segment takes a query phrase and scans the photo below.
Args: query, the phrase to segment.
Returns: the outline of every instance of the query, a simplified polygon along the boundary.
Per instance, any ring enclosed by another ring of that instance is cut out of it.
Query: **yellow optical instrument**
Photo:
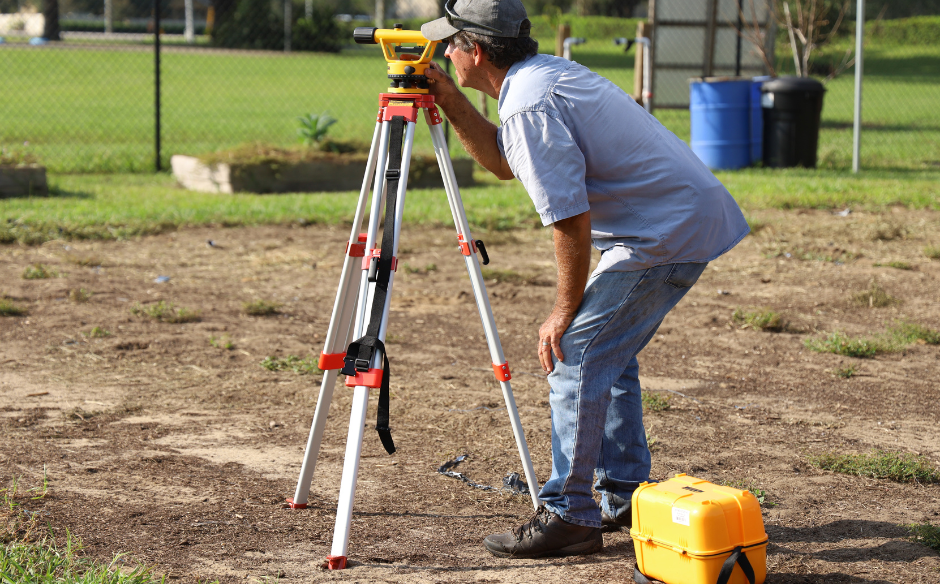
[[[403,25],[395,24],[393,29],[381,29],[373,27],[357,27],[353,34],[356,44],[380,44],[387,62],[388,77],[391,81],[388,92],[395,93],[428,94],[428,82],[425,72],[440,41],[429,41],[418,31],[402,30]]]

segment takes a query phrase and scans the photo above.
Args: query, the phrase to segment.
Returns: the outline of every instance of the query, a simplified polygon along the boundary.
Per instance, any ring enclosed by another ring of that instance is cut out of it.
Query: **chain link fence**
[[[173,154],[201,155],[254,142],[286,147],[298,144],[301,116],[327,113],[338,121],[329,131],[333,139],[370,142],[379,94],[388,86],[380,48],[351,44],[351,30],[358,25],[372,26],[377,14],[374,0],[160,0],[160,167],[166,169]],[[7,156],[31,155],[53,172],[150,172],[156,168],[155,101],[154,0],[57,0],[60,40],[44,42],[50,0],[41,5],[27,0],[0,0],[0,144]],[[935,168],[940,160],[940,17],[893,18],[885,12],[874,14],[866,29],[863,168]],[[571,23],[571,34],[588,40],[572,49],[572,58],[611,79],[630,94],[634,93],[634,55],[613,43],[615,37],[633,38],[639,21],[623,14],[642,15],[642,5],[632,1],[628,12],[600,2],[577,2],[563,8],[586,13],[605,11],[618,16],[570,16],[551,3],[530,5],[534,33],[543,52],[554,52],[558,24]],[[842,169],[851,168],[853,67],[843,65],[844,49],[852,47],[852,23],[843,23],[844,33],[816,53],[812,73],[818,79],[840,70],[827,84],[820,144],[820,166]],[[384,4],[384,22],[413,28],[441,13],[439,0],[399,0]],[[689,111],[660,109],[654,113],[681,138],[689,139]],[[775,58],[780,75],[793,72],[785,29],[778,29]],[[427,131],[418,131],[415,146],[417,152],[432,150]],[[486,107],[490,118],[496,119],[494,100],[479,98],[473,90],[472,101]],[[453,140],[452,156],[467,156]],[[932,15],[933,0],[920,1]],[[681,50],[681,34],[669,50]]]

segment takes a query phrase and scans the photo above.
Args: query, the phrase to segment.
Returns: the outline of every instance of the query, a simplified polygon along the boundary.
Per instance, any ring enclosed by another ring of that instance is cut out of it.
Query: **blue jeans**
[[[564,361],[555,360],[553,372],[549,375],[552,430],[552,475],[538,494],[547,507],[569,523],[600,528],[600,511],[592,496],[592,483],[596,473],[596,490],[602,494],[602,509],[612,518],[628,512],[632,494],[641,481],[648,481],[651,462],[642,419],[642,405],[637,356],[655,334],[665,316],[681,299],[704,271],[706,263],[683,263],[627,272],[605,272],[590,278],[578,313],[560,341]]]

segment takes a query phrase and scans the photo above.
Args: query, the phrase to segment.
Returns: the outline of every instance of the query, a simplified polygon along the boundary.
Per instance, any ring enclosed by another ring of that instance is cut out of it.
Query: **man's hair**
[[[537,54],[538,50],[538,42],[529,36],[531,25],[530,20],[526,19],[520,24],[520,38],[495,37],[468,31],[460,31],[447,40],[465,52],[473,51],[474,43],[479,44],[481,48],[486,54],[489,61],[498,69],[507,69],[515,63]]]

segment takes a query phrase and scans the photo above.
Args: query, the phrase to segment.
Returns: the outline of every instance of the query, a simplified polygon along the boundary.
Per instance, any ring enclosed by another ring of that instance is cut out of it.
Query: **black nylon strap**
[[[736,563],[740,566],[743,572],[750,584],[755,584],[756,579],[754,571],[741,546],[736,546],[723,564],[718,577],[717,584],[727,584],[730,578]]]
[[[384,344],[378,338],[388,293],[388,286],[391,274],[394,249],[395,224],[398,190],[402,157],[402,146],[405,123],[404,116],[394,116],[391,121],[388,161],[386,173],[386,210],[381,249],[376,276],[370,319],[365,335],[349,345],[344,361],[343,374],[355,376],[359,372],[368,371],[376,350],[380,350],[384,356],[383,372],[378,405],[376,428],[382,443],[388,453],[392,454],[396,451],[389,427],[389,410],[390,402],[389,389],[390,367]]]
[[[635,567],[633,578],[636,584],[653,584],[643,573],[639,571],[638,566]]]

